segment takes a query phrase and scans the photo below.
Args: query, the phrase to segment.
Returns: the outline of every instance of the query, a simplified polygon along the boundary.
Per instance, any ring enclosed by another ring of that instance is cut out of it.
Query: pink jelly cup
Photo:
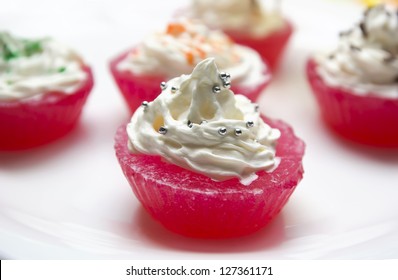
[[[87,77],[81,86],[73,94],[65,94],[61,92],[46,92],[41,97],[11,101],[0,101],[0,130],[1,134],[0,141],[0,150],[6,151],[26,149],[42,145],[57,139],[65,135],[74,127],[78,120],[87,98],[93,86],[93,77],[91,69],[87,66],[83,66],[83,70],[87,73]]]
[[[281,58],[287,45],[290,38],[293,32],[293,25],[289,21],[285,20],[284,26],[279,30],[277,30],[263,37],[254,37],[249,34],[236,31],[224,30],[225,33],[234,41],[238,44],[247,46],[257,51],[264,60],[266,61],[270,68],[272,73],[276,72]]]
[[[164,77],[146,75],[144,76],[135,74],[127,70],[122,71],[117,68],[117,66],[131,51],[127,51],[118,56],[110,62],[110,70],[114,79],[128,106],[133,113],[144,101],[152,101],[161,93],[160,83],[169,79]],[[231,90],[237,93],[244,95],[251,100],[255,102],[260,94],[266,87],[269,84],[271,75],[267,66],[265,74],[268,77],[258,85],[254,87],[246,87],[232,82]]]
[[[369,145],[384,147],[398,147],[398,99],[388,99],[372,95],[362,96],[357,95],[345,89],[337,87],[332,87],[325,83],[316,70],[316,62],[311,58],[307,64],[307,74],[308,80],[320,108],[321,115],[326,124],[335,132],[347,139]]]
[[[256,174],[260,177],[247,186],[241,184],[237,178],[220,182],[216,182],[208,177],[166,162],[159,156],[155,156],[140,154],[131,154],[127,147],[128,138],[125,124],[118,129],[115,138],[115,152],[124,174],[131,186],[134,193],[142,205],[151,216],[169,230],[185,236],[201,238],[226,238],[243,236],[258,231],[266,225],[281,211],[303,176],[302,160],[305,148],[303,141],[296,137],[291,127],[283,122],[263,118],[271,127],[278,128],[281,132],[281,137],[277,142],[276,156],[281,160],[276,169],[271,172],[260,171]]]

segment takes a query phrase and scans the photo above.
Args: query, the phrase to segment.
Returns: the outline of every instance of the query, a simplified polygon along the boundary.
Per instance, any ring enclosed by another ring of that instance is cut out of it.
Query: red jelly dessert
[[[211,31],[206,26],[184,19],[168,24],[165,31],[152,34],[138,46],[129,51],[123,53],[110,62],[110,70],[131,111],[135,111],[143,101],[155,99],[159,93],[159,86],[161,82],[182,74],[191,72],[197,63],[207,57],[214,57],[221,70],[230,73],[233,78],[232,90],[246,96],[254,102],[270,81],[271,75],[267,66],[255,50],[235,44],[224,34],[218,31]]]
[[[225,31],[236,43],[250,47],[257,51],[265,61],[266,61],[272,72],[276,72],[280,60],[283,54],[291,36],[293,32],[293,27],[291,23],[286,20],[284,26],[280,29],[273,32],[264,37],[260,37],[260,38],[249,36],[246,34],[237,32],[229,31]]]
[[[348,139],[365,144],[383,147],[398,147],[398,39],[394,34],[398,34],[398,16],[396,10],[382,6],[376,6],[366,11],[363,20],[351,30],[341,34],[339,48],[330,54],[316,56],[308,61],[307,68],[307,76],[319,105],[322,117],[327,125],[340,135]]]
[[[294,135],[293,130],[286,123],[259,116],[256,105],[243,96],[235,94],[222,84],[226,81],[224,74],[218,72],[213,60],[205,60],[197,65],[191,75],[186,75],[170,80],[160,95],[152,102],[144,102],[134,114],[130,123],[120,127],[116,134],[115,145],[116,155],[124,173],[138,199],[151,216],[169,230],[186,236],[204,238],[222,238],[243,236],[259,230],[269,223],[281,210],[302,178],[303,174],[302,160],[305,147],[304,143]],[[178,88],[174,93],[172,87]]]
[[[151,215],[168,229],[183,235],[197,237],[235,237],[250,234],[262,228],[272,220],[281,210],[288,200],[303,175],[302,159],[304,151],[304,145],[302,141],[293,135],[293,131],[289,126],[281,121],[273,121],[264,118],[265,121],[273,127],[281,130],[281,137],[278,143],[276,155],[282,161],[273,172],[268,173],[264,171],[258,174],[259,178],[249,186],[242,185],[237,178],[221,182],[215,182],[208,177],[190,171],[163,161],[160,156],[137,155],[131,154],[127,148],[127,135],[125,126],[120,127],[115,138],[115,147],[117,157],[125,175],[139,201]]]
[[[364,96],[356,95],[345,89],[328,86],[322,78],[317,74],[315,61],[310,60],[307,65],[307,73],[309,81],[321,110],[321,113],[324,120],[334,131],[348,139],[363,143],[377,146],[392,147],[398,147],[398,99],[387,99],[375,96]]]
[[[237,43],[252,48],[257,51],[268,64],[272,72],[276,71],[281,57],[293,32],[293,27],[291,23],[283,18],[279,5],[279,1],[271,1],[264,3],[256,0],[252,1],[244,0],[219,1],[199,0],[192,0],[190,7],[185,11],[193,18],[202,20],[207,25],[215,29],[221,29]]]
[[[0,63],[3,67],[0,71],[0,129],[2,136],[0,140],[0,150],[16,150],[30,148],[47,143],[63,136],[73,128],[79,118],[84,104],[93,86],[93,77],[90,68],[82,62],[80,57],[63,45],[50,39],[30,40],[14,38],[7,33],[0,33]]]

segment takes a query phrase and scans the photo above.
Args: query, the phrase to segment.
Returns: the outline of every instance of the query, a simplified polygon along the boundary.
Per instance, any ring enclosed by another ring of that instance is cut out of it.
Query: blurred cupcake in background
[[[222,0],[218,1],[208,0],[192,0],[190,6],[183,12],[191,17],[200,20],[213,29],[221,29],[233,39],[236,43],[248,46],[256,50],[265,59],[272,70],[275,71],[288,41],[293,31],[291,23],[284,18],[280,10],[280,1],[236,0]],[[263,2],[268,3],[265,6]]]
[[[83,61],[81,57],[68,47],[50,38],[42,39],[24,39],[18,38],[6,32],[0,32],[0,150],[19,150],[41,145],[61,137],[71,130],[75,125],[79,117],[85,102],[93,85],[93,77],[90,69]]]
[[[254,102],[267,85],[271,77],[269,69],[257,52],[250,48],[236,44],[226,35],[220,31],[212,30],[202,24],[186,19],[180,19],[168,24],[164,30],[149,35],[145,40],[113,59],[110,64],[111,72],[131,111],[135,111],[143,101],[152,101],[159,95],[159,84],[162,90],[168,87],[165,81],[185,73],[190,73],[197,63],[208,57],[214,57],[216,62],[224,73],[226,82],[221,86],[229,88],[231,84],[227,81],[232,77],[232,90],[246,96]]]
[[[318,102],[323,119],[334,131],[348,139],[367,144],[388,147],[398,147],[398,9],[390,6],[378,5],[365,11],[362,21],[351,29],[340,34],[340,40],[336,49],[328,53],[315,55],[309,61],[307,67],[308,78]]]

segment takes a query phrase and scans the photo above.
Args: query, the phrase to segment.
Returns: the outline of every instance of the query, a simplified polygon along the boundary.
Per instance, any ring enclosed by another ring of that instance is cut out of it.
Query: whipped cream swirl
[[[87,78],[87,74],[82,70],[82,62],[80,57],[73,51],[64,45],[51,39],[28,40],[16,38],[5,32],[0,32],[0,100],[16,100],[28,98],[38,97],[47,92],[56,92],[66,94],[71,94],[81,86],[83,81]]]
[[[191,75],[185,75],[172,79],[166,83],[162,83],[163,91],[153,102],[146,102],[136,111],[127,127],[127,131],[129,138],[129,148],[132,153],[141,153],[161,156],[168,161],[182,167],[207,176],[217,181],[238,177],[243,184],[247,185],[257,178],[256,171],[274,169],[275,161],[275,147],[276,141],[280,136],[280,131],[272,128],[264,123],[255,105],[242,95],[235,95],[229,88],[229,75],[225,73],[219,73],[213,58],[209,58],[197,64]]]
[[[362,21],[352,29],[346,32],[341,33],[338,48],[334,51],[325,55],[320,55],[315,58],[318,64],[317,70],[328,85],[341,87],[349,89],[359,95],[370,95],[393,99],[398,98],[398,10],[381,4],[367,10]]]
[[[221,70],[228,72],[232,75],[234,83],[247,87],[255,87],[267,80],[270,80],[270,74],[266,74],[266,67],[258,53],[251,49],[234,43],[223,33],[219,31],[212,31],[204,25],[200,24],[185,19],[181,19],[169,24],[165,31],[152,34],[131,52],[117,66],[120,71],[130,71],[135,74],[142,75],[160,76],[166,79],[179,76],[185,73],[190,73],[196,64],[208,57],[214,57]]]
[[[249,33],[250,35],[260,37],[265,36],[270,33],[283,27],[285,24],[278,5],[278,1],[274,1],[274,7],[263,7],[261,1],[255,0],[220,0],[216,1],[212,0],[193,0],[189,12],[193,18],[199,19],[212,28],[217,28],[228,31],[241,32],[245,34]]]

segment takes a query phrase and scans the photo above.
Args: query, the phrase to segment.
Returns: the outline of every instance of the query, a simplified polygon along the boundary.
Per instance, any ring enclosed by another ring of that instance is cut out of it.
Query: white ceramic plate
[[[128,120],[127,110],[108,72],[107,63],[112,56],[137,43],[150,31],[163,26],[174,10],[184,5],[184,1],[111,1],[96,4],[92,1],[27,1],[17,0],[4,2],[0,11],[0,27],[21,35],[32,36],[51,35],[76,47],[94,68],[96,83],[80,124],[75,131],[60,141],[39,149],[24,152],[0,154],[0,257],[23,259],[156,259],[201,259],[205,258],[244,259],[381,259],[398,257],[398,151],[384,151],[351,144],[334,137],[321,123],[315,102],[306,83],[303,69],[306,58],[312,51],[333,45],[337,39],[337,32],[349,27],[359,15],[360,8],[341,1],[284,1],[285,14],[296,24],[296,33],[287,51],[280,75],[259,100],[263,113],[275,118],[281,118],[290,123],[307,144],[304,179],[280,215],[265,229],[253,235],[240,239],[216,241],[189,239],[170,233],[149,218],[139,205],[122,174],[113,152],[113,136],[118,125]]]

